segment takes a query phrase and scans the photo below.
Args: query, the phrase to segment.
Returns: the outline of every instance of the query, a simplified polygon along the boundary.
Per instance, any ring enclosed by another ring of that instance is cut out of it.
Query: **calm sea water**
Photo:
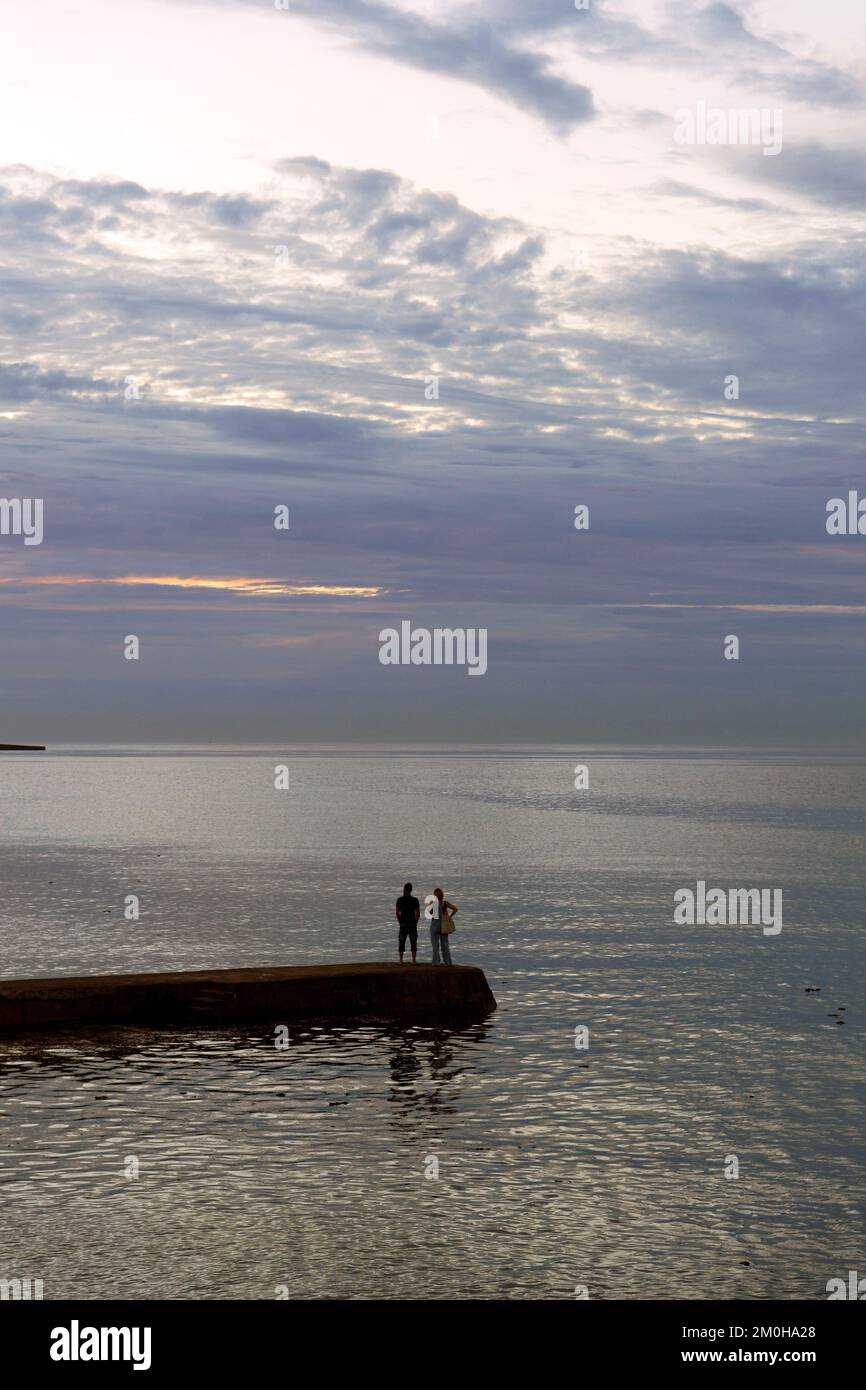
[[[486,1022],[460,1031],[379,1026],[293,1029],[288,1051],[276,1051],[270,1028],[56,1033],[0,1042],[0,1277],[42,1278],[46,1298],[274,1299],[282,1288],[293,1298],[571,1299],[582,1284],[593,1298],[825,1299],[827,1279],[865,1271],[866,1072],[863,1041],[866,765],[841,758],[553,750],[482,754],[319,750],[65,750],[53,755],[0,756],[0,977],[397,958],[393,901],[408,876],[423,893],[440,884],[460,906],[454,960],[483,965],[500,1007]],[[782,888],[785,926],[775,938],[754,927],[673,926],[673,892],[701,878],[713,886]],[[574,763],[589,764],[590,790],[573,789]],[[289,765],[290,789],[274,790],[274,763]],[[140,897],[140,921],[124,920],[125,895]],[[575,1049],[576,1026],[589,1027],[589,1050]]]

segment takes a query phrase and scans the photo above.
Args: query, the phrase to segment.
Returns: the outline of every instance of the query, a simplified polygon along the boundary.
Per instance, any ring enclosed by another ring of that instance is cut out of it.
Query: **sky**
[[[3,0],[0,75],[0,496],[43,501],[43,540],[0,534],[0,740],[12,742],[115,742],[655,744],[863,749],[866,535],[828,535],[827,502],[866,492],[862,439],[866,329],[865,13],[845,0],[688,4],[671,0],[399,0],[90,0],[50,7]],[[380,633],[407,619],[414,627],[487,630],[487,671],[476,680],[461,666],[382,665]],[[699,141],[715,110],[725,138]]]

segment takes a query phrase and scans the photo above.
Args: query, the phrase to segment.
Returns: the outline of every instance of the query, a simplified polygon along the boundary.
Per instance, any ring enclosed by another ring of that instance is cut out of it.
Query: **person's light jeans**
[[[440,948],[443,962],[448,965],[452,965],[449,936],[442,933],[440,920],[436,919],[430,923],[430,931],[432,951],[432,963],[440,964]]]

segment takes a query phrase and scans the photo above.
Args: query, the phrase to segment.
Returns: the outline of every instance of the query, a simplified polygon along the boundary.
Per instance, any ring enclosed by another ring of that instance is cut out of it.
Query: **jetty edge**
[[[0,751],[46,751],[46,745],[41,745],[15,744],[10,743],[0,743]]]
[[[456,1024],[481,1019],[497,1007],[482,968],[462,965],[366,963],[26,979],[0,979],[0,1033],[35,1028],[122,1024],[174,1027],[267,1020],[275,1025],[303,1021],[366,1020]]]

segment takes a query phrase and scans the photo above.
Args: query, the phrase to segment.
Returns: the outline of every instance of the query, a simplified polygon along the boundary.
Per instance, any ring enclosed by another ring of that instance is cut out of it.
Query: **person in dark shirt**
[[[399,926],[399,958],[401,965],[404,961],[404,954],[407,937],[410,943],[413,964],[417,964],[418,921],[420,916],[420,907],[419,900],[412,895],[412,882],[407,882],[404,886],[402,896],[396,901],[396,915]]]

